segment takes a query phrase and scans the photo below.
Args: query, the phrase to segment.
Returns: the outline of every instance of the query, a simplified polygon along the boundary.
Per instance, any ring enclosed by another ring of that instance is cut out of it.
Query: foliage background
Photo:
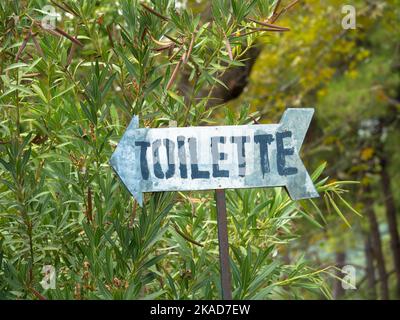
[[[215,205],[213,192],[160,193],[146,194],[145,207],[139,208],[111,170],[108,161],[133,114],[139,114],[142,126],[148,127],[234,124],[277,122],[286,106],[314,106],[317,111],[302,153],[322,196],[320,200],[292,202],[282,188],[227,191],[227,200],[234,299],[394,298],[399,296],[400,274],[397,211],[399,204],[396,179],[399,94],[399,1],[350,1],[357,11],[357,29],[345,31],[341,26],[343,1],[193,1],[179,2],[163,0],[140,3],[136,1],[7,1],[0,2],[0,163],[0,299],[211,299],[220,297]],[[340,268],[346,264],[355,265],[357,278],[356,290],[342,290]],[[45,290],[41,285],[43,265],[53,265],[56,270],[56,288]],[[40,25],[47,13],[45,5],[51,5],[57,11],[56,30],[47,30]],[[279,30],[253,20],[285,27]]]

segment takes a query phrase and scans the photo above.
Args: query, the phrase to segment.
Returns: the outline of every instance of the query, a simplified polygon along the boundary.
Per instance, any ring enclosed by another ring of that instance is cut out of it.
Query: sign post
[[[229,246],[227,226],[226,200],[225,195],[225,189],[216,189],[215,191],[217,215],[218,235],[219,248],[220,270],[222,297],[225,300],[232,300],[232,296],[231,275],[229,257]]]
[[[137,201],[139,205],[143,206],[143,192],[198,190],[216,190],[216,195],[221,272],[221,285],[224,299],[232,299],[229,263],[225,189],[230,188],[244,188],[284,186],[293,200],[317,197],[319,196],[306,169],[301,161],[299,152],[314,112],[313,108],[290,108],[285,111],[279,124],[264,124],[233,126],[217,126],[170,128],[139,128],[139,118],[134,116],[110,160],[111,165],[124,184]]]

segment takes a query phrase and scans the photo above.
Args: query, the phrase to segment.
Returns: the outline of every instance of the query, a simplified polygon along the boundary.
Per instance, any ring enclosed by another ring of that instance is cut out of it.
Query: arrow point
[[[143,193],[139,192],[135,193],[137,192],[133,193],[132,194],[134,198],[135,198],[137,202],[140,207],[143,207]]]
[[[289,108],[285,110],[285,111],[281,119],[280,123],[283,128],[293,131],[293,136],[298,152],[302,145],[307,131],[314,113],[314,108]]]
[[[132,173],[131,168],[128,164],[132,159],[127,159],[127,156],[133,156],[133,153],[127,154],[123,151],[124,147],[134,134],[134,130],[139,128],[139,116],[133,116],[126,130],[118,144],[116,149],[112,155],[110,160],[110,164],[119,178],[141,207],[143,204],[143,194],[140,190],[140,183]]]
[[[134,115],[131,120],[130,124],[128,126],[127,130],[136,129],[140,128],[139,127],[139,117],[136,115]]]
[[[297,123],[298,120],[303,121],[309,124],[311,120],[315,110],[314,108],[287,108],[282,116],[280,123],[283,124],[287,124],[291,122],[298,124]]]
[[[299,190],[298,188],[294,188],[289,186],[286,186],[286,189],[289,195],[292,200],[299,200],[313,198],[318,198],[319,196],[319,194],[313,186],[312,190],[309,190],[305,189]]]
[[[298,200],[311,198],[315,198],[320,197],[313,183],[304,166],[302,165],[301,175],[300,173],[287,181],[286,190],[288,191],[289,195],[292,200]]]
[[[137,190],[132,188],[132,183],[129,183],[130,178],[129,173],[125,172],[122,168],[121,170],[118,163],[118,150],[116,150],[113,154],[110,160],[110,164],[121,181],[126,188],[132,195],[138,203],[141,208],[143,204],[143,193]]]
[[[296,200],[319,197],[319,195],[309,175],[300,158],[299,152],[303,143],[307,131],[314,113],[314,108],[288,108],[284,113],[280,122],[281,130],[287,130],[292,132],[293,144],[295,147],[295,152],[297,159],[297,166],[299,173],[294,176],[288,177],[286,188],[292,200]]]

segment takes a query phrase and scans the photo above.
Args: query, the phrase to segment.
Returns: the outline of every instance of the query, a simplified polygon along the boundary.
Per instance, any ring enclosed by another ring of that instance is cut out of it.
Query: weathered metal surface
[[[216,200],[217,212],[218,238],[219,248],[220,268],[220,272],[222,295],[223,300],[232,300],[232,296],[231,275],[229,259],[229,247],[227,225],[227,215],[226,206],[225,189],[217,189],[215,194]]]
[[[220,189],[285,186],[293,200],[319,196],[299,156],[299,152],[314,112],[311,108],[286,109],[279,124],[232,126],[167,128],[138,128],[138,117],[134,116],[111,158],[110,163],[124,184],[142,206],[142,192],[164,191]]]

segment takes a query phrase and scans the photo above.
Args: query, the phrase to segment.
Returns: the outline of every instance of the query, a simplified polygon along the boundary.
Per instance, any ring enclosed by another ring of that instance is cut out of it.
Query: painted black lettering
[[[188,139],[189,144],[189,148],[191,163],[191,178],[194,179],[209,179],[210,175],[209,171],[200,171],[198,167],[197,146],[197,139],[193,137]]]
[[[255,135],[254,138],[255,143],[259,144],[260,146],[260,164],[262,173],[264,178],[265,174],[270,172],[270,168],[268,152],[268,144],[270,144],[274,140],[272,135],[270,134],[264,134],[260,135]]]
[[[178,136],[177,138],[178,150],[179,166],[180,174],[181,178],[187,178],[187,166],[186,161],[185,142],[185,137],[183,136]]]
[[[140,146],[140,164],[142,177],[144,180],[148,180],[149,176],[149,172],[147,158],[146,156],[147,148],[150,147],[150,143],[145,141],[136,141],[135,144],[136,146]]]
[[[214,136],[216,137],[211,137],[211,148],[213,163],[212,168],[213,166],[213,177],[229,177],[229,171],[227,170],[221,170],[219,166],[219,161],[223,160],[227,160],[227,154],[223,152],[219,152],[218,145],[219,144],[225,144],[226,138],[227,137],[221,136]]]
[[[277,167],[279,175],[284,175],[284,176],[297,174],[298,170],[298,169],[294,167],[285,167],[286,163],[285,162],[285,157],[288,156],[293,155],[294,151],[293,147],[289,148],[285,148],[284,146],[283,139],[285,138],[289,138],[293,135],[291,131],[285,131],[283,132],[278,132],[276,133],[277,155]]]
[[[161,141],[159,138],[152,143],[153,161],[154,174],[157,178],[162,179],[164,178],[164,174],[162,170],[160,162],[159,149],[161,145]]]
[[[246,168],[245,147],[245,143],[249,143],[251,137],[247,136],[232,136],[231,138],[231,142],[236,144],[237,145],[238,165],[239,177],[244,177],[246,173]]]
[[[166,179],[168,179],[172,177],[175,173],[175,159],[174,155],[175,149],[175,143],[169,139],[164,139],[163,141],[167,151],[167,156],[168,168],[165,174]]]

